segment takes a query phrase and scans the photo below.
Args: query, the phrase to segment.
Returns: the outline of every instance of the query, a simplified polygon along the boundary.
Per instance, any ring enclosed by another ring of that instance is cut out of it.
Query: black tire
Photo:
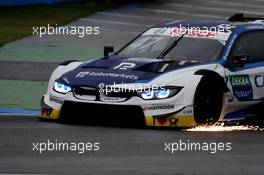
[[[221,84],[217,82],[211,77],[203,77],[196,90],[196,91],[194,99],[194,114],[195,122],[198,124],[213,124],[217,122],[218,121],[221,114],[222,109],[223,97],[223,90],[221,90]]]
[[[258,112],[257,113],[256,126],[257,126],[262,129],[264,128],[264,103],[262,102],[261,104],[256,107],[258,108],[254,110]]]

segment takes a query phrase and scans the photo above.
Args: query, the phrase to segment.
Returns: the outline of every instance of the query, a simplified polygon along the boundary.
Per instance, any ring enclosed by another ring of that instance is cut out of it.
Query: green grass
[[[31,109],[39,109],[40,107],[40,101],[42,97],[42,95],[47,92],[46,91],[48,84],[47,82],[39,81],[26,81],[6,80],[0,80],[0,92],[1,90],[0,107],[3,108],[10,108]]]
[[[107,8],[92,2],[80,3],[63,3],[48,5],[31,5],[25,6],[3,7],[0,8],[0,47],[7,43],[32,34],[33,30],[32,27],[41,26],[47,26],[47,24],[54,25],[56,24],[61,25],[68,23],[78,18],[89,15],[97,11],[102,10]]]

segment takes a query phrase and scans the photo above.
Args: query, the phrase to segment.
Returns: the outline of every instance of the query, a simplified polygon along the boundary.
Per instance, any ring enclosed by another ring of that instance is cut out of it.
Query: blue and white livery
[[[50,79],[47,92],[43,97],[41,105],[42,111],[41,118],[58,119],[75,119],[79,117],[98,123],[116,123],[135,124],[150,126],[181,127],[192,127],[197,125],[210,124],[221,121],[243,120],[251,117],[262,116],[264,103],[264,24],[263,19],[249,18],[239,14],[232,17],[227,21],[175,21],[156,25],[141,34],[114,54],[100,59],[85,62],[73,61],[68,61],[61,64],[55,69]]]

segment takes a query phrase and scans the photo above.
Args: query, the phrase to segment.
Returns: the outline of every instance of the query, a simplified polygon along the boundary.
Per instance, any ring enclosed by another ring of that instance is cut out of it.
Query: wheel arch
[[[204,118],[200,118],[200,111],[196,117],[195,111],[201,108],[196,108],[195,110],[196,99],[200,98],[201,94],[200,96],[199,94],[207,93],[199,90],[201,90],[201,88],[207,87],[208,91],[211,91],[220,92],[215,94],[223,93],[222,100],[224,100],[224,93],[229,91],[229,89],[226,84],[225,81],[224,77],[223,77],[218,73],[216,71],[205,69],[200,69],[202,70],[197,70],[194,74],[194,75],[198,75],[202,77],[201,78],[200,81],[196,87],[196,89],[194,95],[194,102],[193,100],[194,107],[194,111],[195,121],[199,124],[212,124],[219,120],[219,119],[221,116],[221,112],[223,108],[223,104],[221,105],[221,109],[219,112],[219,117],[217,113],[217,115],[212,115],[216,117],[214,117],[210,118],[209,123],[205,122]]]
[[[222,90],[222,92],[228,92],[229,90],[226,84],[224,79],[221,75],[216,72],[212,70],[205,69],[201,69],[197,71],[193,74],[197,75],[201,75],[202,77],[200,81],[200,82],[203,81],[208,81],[208,79],[213,80],[220,86],[220,90]]]

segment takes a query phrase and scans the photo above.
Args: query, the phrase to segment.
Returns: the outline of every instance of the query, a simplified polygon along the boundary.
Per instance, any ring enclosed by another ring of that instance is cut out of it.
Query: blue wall
[[[48,4],[60,2],[65,1],[75,1],[73,0],[0,0],[0,6],[4,6],[19,5],[37,4]]]

